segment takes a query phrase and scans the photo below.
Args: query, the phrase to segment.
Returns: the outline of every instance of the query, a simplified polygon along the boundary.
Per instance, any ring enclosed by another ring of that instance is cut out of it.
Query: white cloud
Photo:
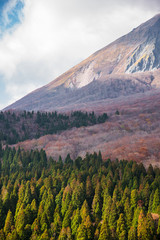
[[[88,56],[111,42],[122,35],[125,34],[141,23],[145,21],[157,13],[156,7],[153,9],[139,7],[138,3],[131,6],[131,1],[128,2],[123,0],[121,2],[117,1],[95,0],[66,0],[33,0],[24,0],[25,5],[23,11],[23,16],[22,23],[16,26],[13,33],[7,32],[0,41],[0,74],[3,75],[3,81],[5,81],[6,87],[7,97],[4,102],[0,106],[10,103],[18,99],[34,89],[43,85],[54,79],[57,76]],[[17,0],[11,0],[13,6]],[[5,18],[7,19],[7,13]]]

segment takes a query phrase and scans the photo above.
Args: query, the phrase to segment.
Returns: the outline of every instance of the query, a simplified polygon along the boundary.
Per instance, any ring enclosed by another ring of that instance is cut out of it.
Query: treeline
[[[143,165],[132,161],[102,161],[101,153],[87,154],[83,160],[80,156],[73,161],[68,154],[63,162],[60,156],[58,162],[51,158],[47,159],[45,152],[41,150],[27,152],[8,148],[4,150],[0,147],[1,166],[0,167],[0,239],[25,240],[29,239],[44,240],[63,240],[67,239],[86,240],[112,240],[125,239],[134,240],[147,239],[156,240],[160,239],[160,222],[159,218],[160,210],[160,169],[151,166],[146,170]]]
[[[7,111],[9,112],[0,112],[0,141],[2,141],[6,144],[14,144],[20,141],[23,141],[29,139],[38,138],[47,134],[51,134],[58,133],[65,130],[70,129],[74,127],[78,128],[84,126],[89,126],[105,122],[108,118],[107,112],[102,114],[103,115],[96,116],[94,112],[89,113],[80,111],[76,111],[69,114],[65,114],[54,112],[30,112],[22,111],[24,112],[13,112]]]

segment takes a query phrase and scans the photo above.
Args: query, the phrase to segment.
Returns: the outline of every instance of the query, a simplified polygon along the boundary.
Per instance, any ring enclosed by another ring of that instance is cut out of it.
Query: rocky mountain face
[[[105,99],[111,99],[123,96],[127,96],[132,94],[143,93],[154,88],[158,88],[160,85],[160,32],[160,14],[159,14],[130,32],[130,33],[120,38],[92,55],[47,85],[33,92],[6,108],[5,110],[10,109],[41,110],[49,111],[54,110],[70,110],[77,107],[78,108],[83,104],[87,104],[91,102],[103,101]]]

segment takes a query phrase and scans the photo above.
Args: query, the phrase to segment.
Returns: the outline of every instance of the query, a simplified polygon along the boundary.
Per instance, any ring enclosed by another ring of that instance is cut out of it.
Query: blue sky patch
[[[8,2],[10,1],[8,0],[0,0],[0,8],[2,9],[4,5]]]
[[[22,10],[24,6],[24,4],[23,0],[19,0],[15,1],[15,4],[10,4],[14,2],[11,0],[0,0],[0,36],[2,37],[5,32],[5,31],[10,29],[16,24],[20,23],[20,18]]]

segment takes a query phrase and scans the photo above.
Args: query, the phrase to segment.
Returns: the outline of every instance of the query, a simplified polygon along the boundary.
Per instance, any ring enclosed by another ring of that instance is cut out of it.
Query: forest
[[[160,210],[160,169],[156,167],[154,168],[150,165],[146,170],[142,163],[139,164],[133,161],[120,160],[112,161],[109,159],[105,161],[102,160],[101,152],[86,155],[83,159],[79,157],[73,160],[68,153],[65,159],[59,158],[57,161],[51,157],[47,158],[45,151],[32,150],[26,152],[20,149],[10,148],[7,145],[4,150],[0,144],[0,156],[1,160],[0,169],[0,240],[17,240],[72,240],[108,240],[128,240],[156,240],[160,239],[160,222],[159,218]]]
[[[12,111],[7,111],[5,112],[0,112],[0,141],[2,141],[6,144],[13,144],[29,139],[38,138],[45,135],[50,134],[54,134],[70,129],[74,127],[78,128],[84,126],[91,126],[97,124],[104,123],[108,118],[107,112],[97,116],[94,112],[88,113],[89,112],[75,111],[69,114],[53,112],[36,112],[22,111],[18,112]]]

